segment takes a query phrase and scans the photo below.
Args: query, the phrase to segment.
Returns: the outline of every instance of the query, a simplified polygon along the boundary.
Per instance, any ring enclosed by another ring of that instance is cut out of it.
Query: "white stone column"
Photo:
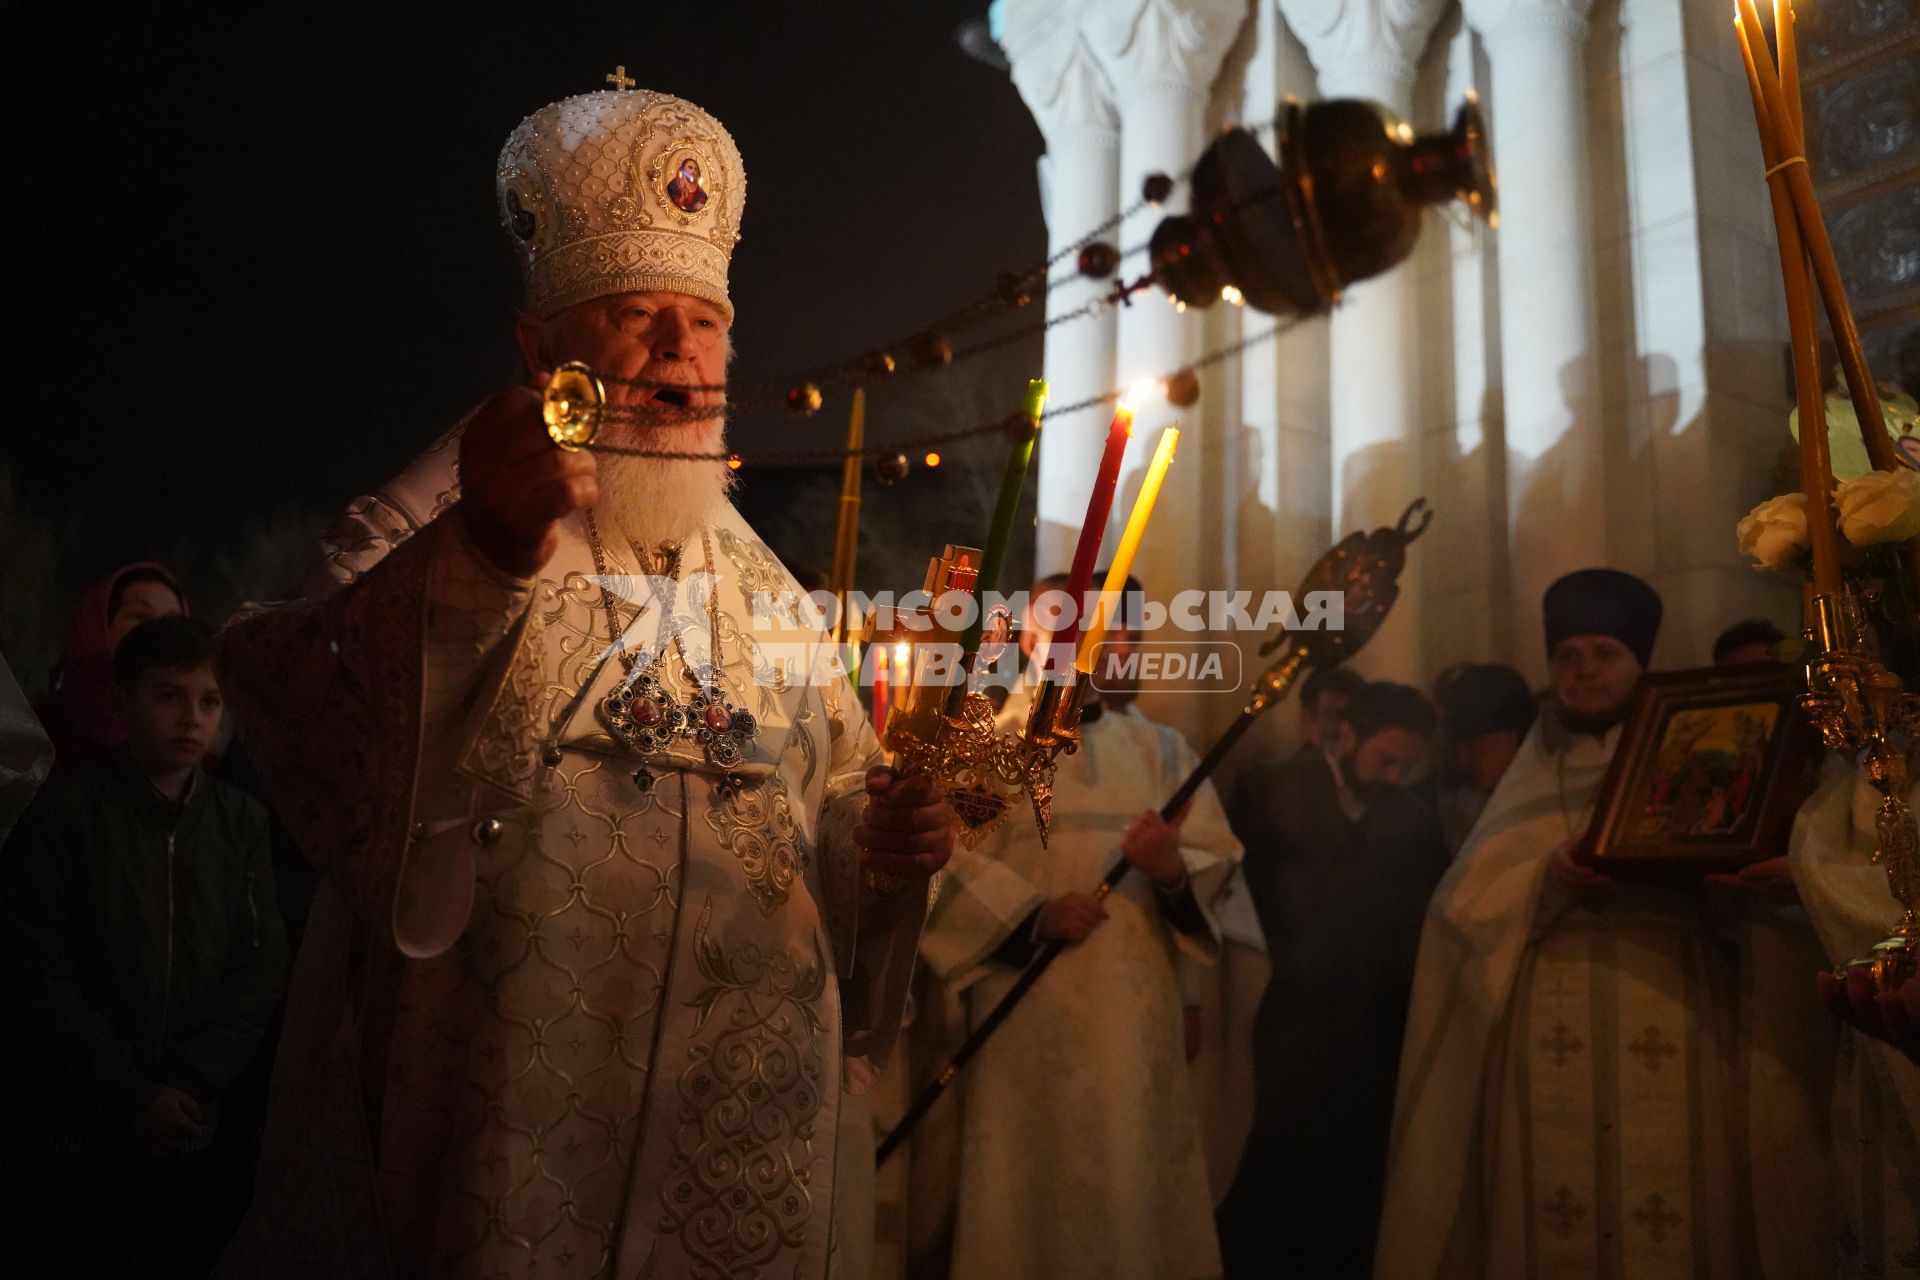
[[[1146,177],[1159,172],[1178,180],[1197,159],[1203,146],[1206,105],[1223,57],[1248,15],[1243,0],[1108,0],[1088,6],[1082,27],[1114,90],[1121,114],[1120,195],[1122,209],[1139,203]],[[1152,595],[1165,598],[1182,589],[1218,586],[1196,580],[1196,567],[1216,557],[1204,554],[1199,513],[1203,497],[1201,450],[1221,447],[1208,428],[1209,405],[1177,410],[1158,396],[1139,405],[1135,433],[1109,527],[1110,541],[1117,537],[1162,429],[1178,417],[1183,426],[1182,443],[1135,570]],[[1198,354],[1199,318],[1180,314],[1162,291],[1151,290],[1136,296],[1118,315],[1117,386],[1178,371]],[[1120,229],[1118,247],[1124,251],[1145,246],[1161,219],[1188,206],[1183,182],[1161,208],[1145,207],[1128,218]],[[1133,279],[1149,268],[1144,252],[1123,260],[1122,273]]]
[[[1540,602],[1546,586],[1566,571],[1607,562],[1604,441],[1595,376],[1596,325],[1593,286],[1593,233],[1588,175],[1584,46],[1590,0],[1464,0],[1463,12],[1482,40],[1490,67],[1489,117],[1499,181],[1498,259],[1503,421],[1507,459],[1515,662],[1532,675],[1545,671],[1538,643]]]
[[[1289,590],[1329,544],[1332,527],[1328,477],[1329,331],[1323,322],[1298,323],[1271,342],[1257,345],[1226,367],[1238,372],[1240,438],[1222,495],[1231,505],[1236,544],[1224,578],[1229,590]],[[1252,44],[1237,118],[1249,127],[1271,122],[1284,99],[1311,97],[1316,77],[1304,48],[1286,25],[1276,3],[1256,5]],[[1223,768],[1230,774],[1248,762],[1278,757],[1299,742],[1295,706],[1262,718]],[[1215,308],[1233,321],[1208,334],[1208,345],[1263,331],[1274,319],[1247,309]],[[1244,662],[1251,667],[1264,636],[1225,635],[1217,638],[1240,642]],[[1214,720],[1200,739],[1219,734],[1239,708],[1230,705],[1211,709]],[[1269,131],[1259,141],[1271,149],[1274,139]]]
[[[1050,254],[1056,256],[1118,213],[1119,123],[1103,73],[1078,29],[1078,6],[1042,0],[1006,0],[1002,43],[1011,62],[1013,81],[1038,122],[1047,143],[1042,186]],[[1099,407],[1049,420],[1038,446],[1036,575],[1064,570],[1071,560],[1110,414]],[[1054,404],[1072,404],[1114,386],[1116,317],[1111,311],[1055,327],[1046,336],[1045,371]],[[1079,307],[1108,288],[1109,282],[1084,279],[1071,255],[1053,269],[1046,303],[1049,320]],[[1102,237],[1113,244],[1115,232]]]
[[[1346,289],[1331,319],[1331,479],[1334,535],[1393,524],[1420,489],[1421,404],[1417,336],[1419,309],[1417,282],[1408,263]],[[1281,0],[1279,7],[1316,68],[1320,98],[1367,98],[1406,120],[1410,115],[1417,64],[1442,7],[1438,0]],[[1358,662],[1369,674],[1424,685],[1422,576],[1417,561],[1409,564],[1394,611]],[[1445,495],[1428,495],[1443,509]]]

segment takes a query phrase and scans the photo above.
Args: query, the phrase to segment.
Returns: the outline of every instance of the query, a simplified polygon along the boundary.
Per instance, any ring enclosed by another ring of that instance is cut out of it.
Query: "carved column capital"
[[[1080,27],[1110,81],[1125,99],[1136,99],[1154,91],[1171,91],[1204,103],[1224,57],[1249,14],[1244,0],[1095,0],[1081,9]]]
[[[1068,139],[1090,140],[1110,146],[1118,146],[1118,117],[1111,88],[1104,70],[1081,32],[1079,19],[1084,4],[1044,0],[1006,0],[1003,12],[1002,46],[1010,62],[1012,79],[1052,149]]]
[[[1463,0],[1462,9],[1468,24],[1491,44],[1501,35],[1524,30],[1557,31],[1574,43],[1585,41],[1592,0]]]
[[[1305,47],[1326,93],[1326,84],[1358,80],[1364,83],[1385,82],[1410,88],[1416,75],[1419,59],[1444,6],[1444,0],[1277,0],[1290,29]]]

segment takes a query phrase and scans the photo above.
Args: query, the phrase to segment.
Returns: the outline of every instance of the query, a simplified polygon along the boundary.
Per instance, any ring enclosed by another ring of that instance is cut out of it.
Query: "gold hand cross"
[[[616,65],[615,72],[605,77],[606,81],[622,91],[634,88],[637,82],[625,75],[624,64]]]

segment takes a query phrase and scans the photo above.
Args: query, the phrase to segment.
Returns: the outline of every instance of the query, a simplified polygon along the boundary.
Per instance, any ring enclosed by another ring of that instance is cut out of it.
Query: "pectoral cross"
[[[637,82],[625,75],[624,65],[620,64],[616,66],[615,72],[605,77],[606,81],[615,86],[616,90],[623,91],[633,89]]]

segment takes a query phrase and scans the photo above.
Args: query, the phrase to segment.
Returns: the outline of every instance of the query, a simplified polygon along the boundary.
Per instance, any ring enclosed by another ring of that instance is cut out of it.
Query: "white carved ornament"
[[[1322,80],[1358,71],[1383,75],[1399,83],[1413,82],[1420,56],[1444,7],[1444,0],[1277,0],[1289,27],[1304,46]]]
[[[1081,27],[1112,82],[1131,90],[1146,87],[1173,87],[1203,98],[1210,90],[1224,57],[1250,13],[1245,0],[1104,0],[1086,5],[1081,12]]]
[[[1543,28],[1563,32],[1570,40],[1581,41],[1586,37],[1592,0],[1462,0],[1462,10],[1469,25],[1484,37],[1494,37],[1505,31],[1528,28]]]
[[[1118,123],[1112,90],[1104,72],[1081,33],[1079,19],[1086,2],[1063,3],[1058,0],[1007,0],[1004,9],[1003,47],[1010,61],[1012,79],[1052,148],[1066,136],[1089,134],[1117,139]]]

